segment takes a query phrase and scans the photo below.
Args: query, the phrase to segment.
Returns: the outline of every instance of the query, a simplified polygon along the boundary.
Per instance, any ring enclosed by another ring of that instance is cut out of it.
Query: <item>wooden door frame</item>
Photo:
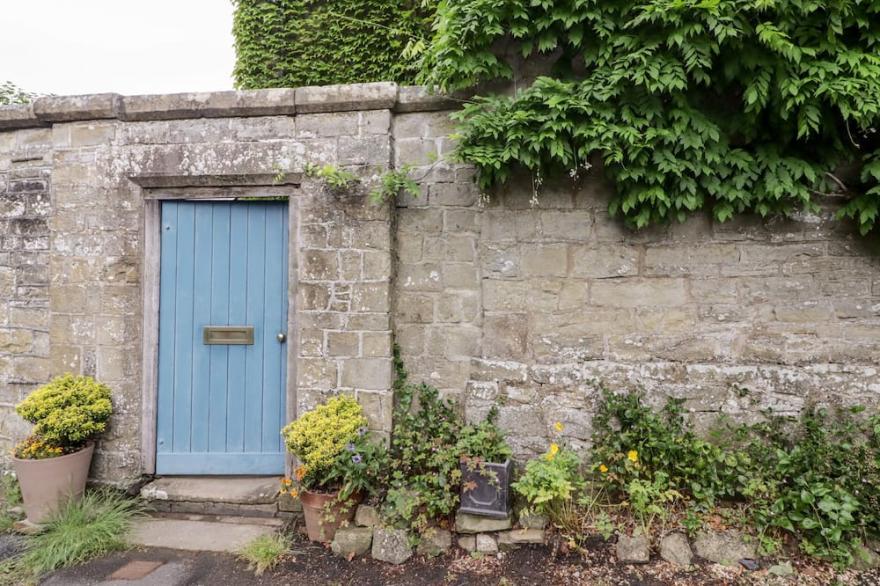
[[[251,174],[243,175],[181,176],[165,175],[133,176],[128,177],[141,188],[144,205],[142,276],[142,345],[141,440],[141,473],[155,475],[157,447],[158,361],[160,278],[161,256],[161,202],[169,200],[213,200],[245,197],[262,198],[288,197],[288,256],[287,377],[285,383],[285,409],[288,422],[296,417],[296,360],[299,336],[294,336],[295,304],[298,258],[297,236],[298,216],[297,196],[302,178],[300,174]]]

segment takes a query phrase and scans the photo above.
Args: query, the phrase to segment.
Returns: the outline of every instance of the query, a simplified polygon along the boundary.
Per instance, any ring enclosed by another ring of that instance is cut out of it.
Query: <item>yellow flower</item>
[[[557,422],[554,424],[554,428],[556,432],[562,432],[564,428],[563,424],[561,422]]]
[[[546,453],[546,459],[551,462],[555,457],[559,451],[559,447],[556,443],[552,443],[549,448],[547,455]]]
[[[631,462],[636,463],[638,460],[638,452],[635,450],[631,450],[627,453],[627,457]]]
[[[600,464],[599,469],[599,470],[602,474],[606,474],[607,473],[609,469],[608,468],[605,464]]]

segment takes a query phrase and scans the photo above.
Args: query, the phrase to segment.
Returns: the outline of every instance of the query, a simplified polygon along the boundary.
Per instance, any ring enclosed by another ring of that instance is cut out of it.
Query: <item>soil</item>
[[[584,555],[557,551],[547,546],[526,546],[498,557],[470,555],[458,548],[439,558],[423,559],[415,556],[401,566],[393,566],[364,557],[349,561],[335,556],[325,547],[299,539],[288,556],[275,568],[258,577],[233,555],[185,552],[161,549],[137,550],[116,554],[57,573],[47,581],[51,584],[99,584],[115,571],[131,560],[152,560],[179,564],[183,570],[172,584],[211,584],[315,586],[428,585],[458,586],[597,585],[691,586],[740,584],[819,585],[834,583],[859,586],[880,585],[880,571],[857,572],[853,570],[837,573],[830,567],[805,560],[792,560],[796,575],[790,578],[781,578],[768,574],[766,562],[758,570],[749,571],[742,567],[730,568],[700,562],[687,571],[659,559],[644,565],[621,565],[616,562],[612,545],[599,541],[592,542]]]

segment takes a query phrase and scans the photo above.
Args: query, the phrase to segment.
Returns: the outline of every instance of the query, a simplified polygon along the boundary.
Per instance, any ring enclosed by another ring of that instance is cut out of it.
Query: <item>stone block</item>
[[[378,527],[381,523],[378,511],[376,507],[368,505],[359,505],[356,510],[355,517],[355,525],[362,527]]]
[[[496,554],[498,551],[498,543],[495,536],[485,533],[478,533],[476,536],[476,551],[488,554]]]
[[[356,312],[369,312],[386,313],[390,311],[391,302],[390,295],[390,284],[387,282],[378,283],[356,284],[352,286],[352,298],[351,311]]]
[[[327,390],[336,388],[337,384],[337,367],[335,362],[322,359],[304,358],[299,358],[297,364],[297,384],[299,388],[322,389]]]
[[[37,98],[33,104],[34,113],[39,120],[46,122],[61,122],[85,120],[118,118],[122,108],[122,96],[114,93],[70,96],[48,96]]]
[[[370,429],[382,431],[391,431],[392,425],[392,408],[393,398],[387,391],[379,392],[374,392],[359,390],[357,392],[357,400],[362,407],[369,424]]]
[[[422,532],[417,549],[417,554],[429,557],[435,557],[443,554],[448,551],[452,544],[452,534],[448,530],[436,527],[430,527]]]
[[[405,290],[412,291],[441,291],[443,288],[443,271],[438,263],[418,263],[398,266],[397,285]]]
[[[476,551],[476,535],[460,535],[457,539],[457,543],[460,548],[466,550],[464,551],[472,552]]]
[[[619,563],[636,564],[642,564],[650,562],[649,540],[646,536],[640,535],[631,537],[626,535],[619,535],[616,546],[616,555]]]
[[[693,556],[687,537],[681,533],[676,532],[667,535],[662,538],[660,542],[660,554],[661,558],[671,563],[681,566],[690,566]]]
[[[429,190],[428,201],[430,206],[473,206],[477,201],[479,193],[477,187],[472,184],[442,183],[430,185]]]
[[[513,526],[510,517],[499,519],[473,515],[457,512],[455,519],[455,529],[457,533],[471,534],[475,534],[509,530]]]
[[[399,88],[396,103],[394,107],[395,112],[405,113],[408,112],[424,112],[434,110],[453,110],[458,109],[460,101],[450,96],[430,92],[425,86],[403,86]]]
[[[638,247],[621,245],[617,246],[601,245],[587,245],[585,246],[573,246],[571,250],[572,264],[571,274],[576,277],[593,278],[614,278],[635,275],[638,271],[640,251]]]
[[[566,241],[585,241],[591,236],[593,219],[591,212],[587,210],[568,210],[566,211],[543,211],[539,214],[542,237],[547,240]]]
[[[338,139],[338,161],[340,165],[370,165],[386,167],[390,164],[391,153],[390,138],[386,135],[372,135],[362,138],[358,137],[342,136]]]
[[[520,528],[502,532],[498,534],[498,541],[499,545],[516,546],[524,544],[543,544],[546,540],[545,532],[543,528]]]
[[[295,90],[283,88],[270,89],[167,94],[126,96],[122,98],[121,119],[129,121],[164,120],[200,118],[293,115],[295,111]]]
[[[740,250],[735,244],[720,244],[702,243],[699,247],[688,244],[681,246],[667,247],[651,246],[645,250],[644,274],[650,276],[708,276],[720,274],[720,265],[736,265],[740,259]]]
[[[425,166],[430,165],[437,161],[440,155],[438,140],[434,139],[410,138],[412,139],[400,139],[395,141],[394,148],[394,160],[395,166],[400,167],[404,165],[419,166]]]
[[[506,360],[518,360],[526,357],[526,345],[528,329],[528,321],[526,316],[522,314],[503,314],[499,315],[485,315],[483,325],[483,351],[484,357]]]
[[[655,278],[657,279],[648,279],[602,280],[593,283],[591,290],[591,304],[598,305],[625,307],[652,306],[671,306],[682,305],[688,302],[688,298],[684,279]]]
[[[397,100],[398,87],[396,83],[390,82],[377,82],[371,83],[300,87],[295,90],[296,113],[334,112],[387,109],[393,108]]]
[[[34,112],[33,104],[0,105],[0,130],[9,130],[41,126],[47,123],[37,118]]]
[[[371,548],[373,537],[373,529],[369,527],[344,527],[338,529],[331,544],[331,550],[337,555],[345,557],[360,556],[366,554]]]
[[[442,273],[444,286],[448,289],[460,289],[477,290],[479,286],[479,274],[477,266],[472,263],[448,263],[443,263]]]
[[[390,359],[384,358],[366,358],[362,359],[347,359],[342,361],[341,386],[351,388],[371,390],[386,390],[391,387],[392,373],[392,364]]]
[[[296,136],[300,138],[316,138],[346,136],[357,136],[359,132],[360,112],[334,112],[332,113],[307,114],[296,116]]]
[[[305,280],[313,280],[317,281],[328,280],[335,280],[338,276],[338,256],[336,251],[320,250],[311,249],[303,252],[302,257],[301,278]]]
[[[327,332],[327,355],[333,357],[358,357],[360,350],[359,334],[354,332]]]
[[[702,531],[697,536],[694,542],[694,547],[697,556],[712,562],[727,566],[736,567],[741,559],[757,559],[757,554],[754,544],[745,541],[743,535],[735,531],[716,532],[712,531]]]
[[[372,545],[372,557],[377,560],[386,562],[398,565],[403,563],[412,556],[412,549],[409,542],[409,538],[406,530],[400,529],[378,527],[374,529]]]
[[[522,273],[526,276],[565,276],[568,272],[568,246],[563,244],[528,244],[522,247]]]
[[[364,332],[362,335],[362,356],[366,358],[379,357],[383,358],[391,356],[392,344],[392,337],[391,332]]]

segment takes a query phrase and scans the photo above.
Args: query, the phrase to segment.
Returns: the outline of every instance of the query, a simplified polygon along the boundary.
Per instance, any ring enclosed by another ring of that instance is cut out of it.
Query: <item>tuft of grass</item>
[[[82,563],[96,557],[128,547],[125,538],[134,518],[144,513],[142,507],[138,502],[110,490],[97,490],[86,493],[79,502],[69,502],[61,508],[48,520],[43,531],[30,539],[28,546],[21,559],[21,565],[36,576],[64,567]]]
[[[279,563],[281,559],[289,550],[291,545],[288,537],[281,534],[274,534],[272,535],[263,535],[256,538],[244,547],[239,553],[240,558],[248,563],[248,568],[254,572],[256,576],[259,576]]]
[[[15,475],[10,472],[0,474],[0,496],[6,508],[17,506],[22,504],[22,498],[20,486]]]

